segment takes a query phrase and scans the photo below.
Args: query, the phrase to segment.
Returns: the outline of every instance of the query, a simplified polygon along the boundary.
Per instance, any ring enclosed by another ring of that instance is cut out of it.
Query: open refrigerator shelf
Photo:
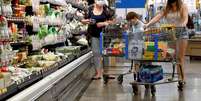
[[[75,55],[75,54],[68,55],[68,58],[64,58],[60,61],[59,61],[53,65],[38,72],[35,72],[30,75],[31,76],[26,77],[23,79],[22,79],[20,83],[15,82],[15,83],[4,89],[1,89],[5,92],[1,93],[0,94],[0,101],[3,100],[5,100],[9,98],[23,90],[36,83],[42,79],[46,77],[52,73],[62,68],[66,65],[72,62],[77,58],[89,52],[91,50],[87,47],[83,47],[79,50],[82,50],[78,53],[80,54]]]

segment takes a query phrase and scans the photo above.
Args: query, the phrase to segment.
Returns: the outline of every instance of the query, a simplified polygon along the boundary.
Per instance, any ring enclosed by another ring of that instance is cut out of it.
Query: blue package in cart
[[[163,71],[162,66],[156,65],[145,65],[141,67],[139,71],[139,78],[141,82],[146,83],[153,83],[159,81],[163,79]]]

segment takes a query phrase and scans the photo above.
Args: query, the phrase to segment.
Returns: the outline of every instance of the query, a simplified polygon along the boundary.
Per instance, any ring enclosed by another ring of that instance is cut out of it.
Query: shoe
[[[102,78],[100,77],[93,77],[92,80],[100,80]]]

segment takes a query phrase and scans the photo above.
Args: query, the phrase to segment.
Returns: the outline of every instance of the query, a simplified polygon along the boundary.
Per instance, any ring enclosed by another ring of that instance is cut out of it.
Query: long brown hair
[[[168,13],[172,10],[173,7],[172,6],[173,3],[177,3],[176,4],[177,9],[175,9],[179,12],[180,12],[181,17],[183,17],[183,10],[182,12],[183,8],[183,4],[182,0],[168,0],[167,3],[166,8],[164,10],[164,16],[166,17]]]

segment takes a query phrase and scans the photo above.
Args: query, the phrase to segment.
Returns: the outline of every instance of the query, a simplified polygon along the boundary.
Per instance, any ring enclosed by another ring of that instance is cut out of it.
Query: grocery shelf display
[[[35,84],[42,80],[48,76],[69,64],[74,62],[74,60],[79,58],[84,55],[91,51],[90,50],[86,42],[83,46],[82,42],[79,42],[79,38],[74,42],[68,41],[76,35],[81,35],[83,39],[84,37],[83,33],[87,31],[87,26],[82,24],[80,20],[84,16],[80,14],[78,16],[76,12],[82,12],[86,7],[83,0],[78,3],[68,0],[59,0],[61,1],[53,0],[0,0],[0,32],[1,30],[0,37],[0,76],[0,100],[5,100]]]

